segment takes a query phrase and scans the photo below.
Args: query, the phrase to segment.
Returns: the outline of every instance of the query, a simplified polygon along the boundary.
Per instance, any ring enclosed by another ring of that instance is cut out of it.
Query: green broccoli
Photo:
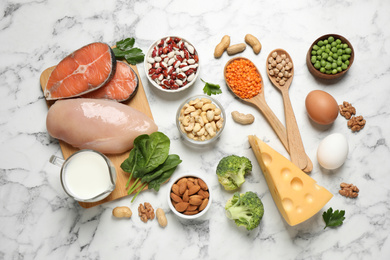
[[[245,181],[244,175],[252,170],[252,163],[248,158],[244,157],[240,157],[236,155],[231,155],[225,157],[221,159],[217,167],[216,172],[218,176],[218,179],[225,189],[226,190],[235,190],[241,186]]]
[[[237,191],[234,195],[230,200],[228,200],[225,206],[227,218],[234,220],[237,226],[244,226],[248,230],[252,230],[259,225],[264,213],[264,208],[262,202],[258,196],[253,192],[249,191],[244,194],[239,194]]]

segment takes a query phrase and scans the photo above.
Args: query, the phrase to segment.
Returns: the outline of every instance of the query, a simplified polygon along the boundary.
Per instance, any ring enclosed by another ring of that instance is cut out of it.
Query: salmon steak
[[[76,97],[95,90],[105,85],[114,76],[116,67],[116,60],[113,52],[109,45],[104,43],[96,42],[85,46],[75,51],[63,59],[55,68],[51,73],[44,91],[44,95],[47,100],[53,100]]]
[[[105,85],[96,90],[93,91],[86,94],[82,95],[83,98],[108,99],[115,100],[119,102],[127,101],[133,97],[137,93],[139,81],[138,77],[132,68],[126,63],[121,61],[117,61],[116,65],[116,69],[114,77]]]

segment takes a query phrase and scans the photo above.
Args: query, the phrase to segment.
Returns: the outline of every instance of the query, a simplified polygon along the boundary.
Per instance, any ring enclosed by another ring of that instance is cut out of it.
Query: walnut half
[[[353,184],[341,183],[340,186],[339,194],[341,194],[343,196],[351,198],[356,198],[358,195],[359,189],[355,186]]]
[[[145,201],[144,205],[140,204],[138,208],[138,212],[140,217],[142,221],[146,223],[149,219],[152,220],[153,220],[155,216],[153,207],[152,207],[150,203],[146,202]]]
[[[367,120],[363,119],[363,116],[356,116],[358,117],[353,116],[348,122],[347,124],[350,129],[354,132],[359,131],[363,128],[364,128],[366,121]]]
[[[344,101],[342,105],[339,105],[339,110],[341,115],[345,117],[346,119],[350,119],[352,116],[356,114],[356,109],[348,102]]]

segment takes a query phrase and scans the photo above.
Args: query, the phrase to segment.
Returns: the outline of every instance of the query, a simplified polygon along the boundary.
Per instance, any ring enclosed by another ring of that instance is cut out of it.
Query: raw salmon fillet
[[[84,98],[109,99],[115,100],[121,102],[128,100],[133,97],[138,89],[138,78],[136,74],[132,68],[126,63],[121,61],[117,61],[115,74],[113,78],[105,85],[96,90],[81,96]]]
[[[116,67],[116,59],[109,45],[104,43],[96,42],[85,46],[75,51],[63,59],[50,74],[44,93],[46,100],[54,100],[79,96],[99,88],[106,84],[114,75]]]
[[[46,126],[49,134],[53,137],[63,141],[77,148],[84,149],[91,149],[99,151],[106,154],[119,154],[130,150],[133,146],[134,139],[142,134],[150,134],[158,130],[157,126],[151,118],[139,111],[124,104],[111,100],[97,99],[76,98],[72,99],[57,100],[49,109],[46,120]]]

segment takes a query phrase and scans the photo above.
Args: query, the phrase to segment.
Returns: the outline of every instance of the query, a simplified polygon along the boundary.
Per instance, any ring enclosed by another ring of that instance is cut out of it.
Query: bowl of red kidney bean
[[[197,78],[199,73],[199,58],[198,53],[192,44],[184,38],[175,36],[169,36],[158,40],[153,43],[146,54],[144,62],[145,72],[150,83],[158,89],[167,92],[178,92],[188,88],[193,85]]]

